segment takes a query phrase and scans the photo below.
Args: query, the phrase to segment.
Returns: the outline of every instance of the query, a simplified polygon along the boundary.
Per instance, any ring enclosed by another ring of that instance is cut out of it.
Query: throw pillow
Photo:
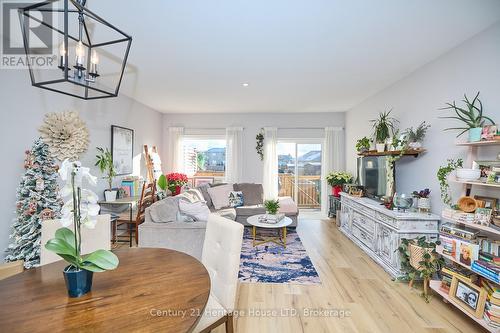
[[[262,184],[244,183],[234,184],[234,191],[242,191],[244,199],[244,204],[247,206],[259,205],[263,204],[263,189]]]
[[[232,190],[233,192],[233,185],[231,184],[225,184],[227,185],[223,185],[215,187],[208,188],[208,192],[210,196],[213,203],[213,205],[217,210],[223,208],[228,207],[229,205],[229,195]]]
[[[209,208],[213,207],[213,204],[210,196],[208,192],[208,188],[210,188],[210,185],[208,184],[204,184],[194,188],[201,192],[205,201],[206,201],[207,205]]]
[[[231,191],[229,197],[229,206],[232,207],[238,207],[243,206],[244,202],[244,200],[243,193],[240,191]]]

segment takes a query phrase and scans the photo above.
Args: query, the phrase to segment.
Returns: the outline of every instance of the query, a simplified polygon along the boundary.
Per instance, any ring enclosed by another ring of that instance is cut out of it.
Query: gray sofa
[[[149,210],[151,208],[146,208],[145,215],[145,221],[139,227],[139,247],[171,248],[191,255],[201,260],[201,256],[206,226],[206,221],[185,222],[181,221],[162,223],[153,222]],[[215,209],[208,193],[207,189],[209,185],[205,185],[197,188],[203,195],[211,212],[236,221],[248,227],[247,219],[249,216],[266,213],[263,204],[263,192],[261,184],[253,184],[246,183],[242,184],[233,184],[234,190],[243,192],[244,201],[252,204],[234,208],[225,208],[218,210]],[[284,213],[293,221],[290,227],[296,227],[298,219],[298,209]]]

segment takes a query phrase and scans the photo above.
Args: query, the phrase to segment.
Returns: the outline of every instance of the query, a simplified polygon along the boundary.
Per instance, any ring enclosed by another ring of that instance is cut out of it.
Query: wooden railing
[[[297,204],[299,208],[320,208],[321,184],[321,176],[300,176],[299,174],[297,188],[298,193],[297,198]],[[294,199],[295,185],[295,175],[291,174],[279,174],[279,196],[290,196]]]

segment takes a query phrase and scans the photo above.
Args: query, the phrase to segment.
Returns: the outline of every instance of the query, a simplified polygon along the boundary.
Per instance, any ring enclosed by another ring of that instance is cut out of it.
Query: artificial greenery
[[[264,156],[264,150],[263,152],[264,142],[264,138],[263,129],[261,129],[261,130],[256,136],[256,149],[257,153],[260,157],[261,160],[263,160]]]
[[[278,199],[274,200],[265,200],[264,202],[264,206],[269,214],[277,214],[280,207],[280,204]]]
[[[408,142],[412,143],[417,142],[422,142],[425,136],[427,131],[431,126],[432,125],[428,124],[424,121],[415,129],[412,127],[406,129],[405,133],[407,137]]]
[[[386,139],[389,138],[394,131],[395,125],[398,121],[394,118],[390,116],[392,109],[391,110],[379,113],[378,119],[370,120],[373,124],[374,133],[375,141],[378,143],[385,143]]]
[[[347,183],[351,183],[353,179],[353,177],[350,173],[346,172],[338,171],[333,171],[335,172],[331,172],[326,176],[326,180],[329,185],[333,187],[334,186],[342,185]]]
[[[356,144],[356,149],[359,153],[360,152],[366,151],[370,149],[370,142],[371,142],[369,138],[365,136],[361,139],[358,140]]]
[[[400,245],[396,251],[398,251],[400,255],[401,271],[405,274],[397,279],[399,280],[408,281],[419,280],[423,280],[425,281],[432,278],[436,272],[440,271],[445,262],[443,258],[436,253],[436,245],[440,245],[440,241],[432,242],[427,242],[425,236],[424,236],[413,239],[401,239]],[[423,254],[423,260],[419,262],[419,268],[417,269],[410,264],[410,244],[431,250]],[[428,296],[425,292],[422,295],[427,303],[429,300]]]
[[[96,155],[97,160],[94,166],[98,166],[101,172],[105,174],[104,178],[108,180],[108,186],[109,190],[112,190],[112,186],[113,180],[116,175],[116,171],[113,162],[113,158],[111,152],[106,148],[97,147],[98,153],[100,154]]]
[[[459,127],[447,128],[444,130],[461,130],[457,137],[463,134],[472,128],[476,128],[483,127],[486,120],[490,121],[492,125],[496,123],[489,117],[483,115],[483,108],[481,100],[478,97],[480,93],[479,91],[471,102],[464,93],[464,99],[461,101],[465,104],[465,108],[457,107],[455,101],[451,103],[446,103],[447,107],[440,108],[443,110],[453,110],[457,116],[439,117],[445,119],[454,119],[463,122],[464,127]]]
[[[463,166],[463,159],[452,160],[454,159],[448,159],[446,165],[440,167],[437,172],[437,176],[439,183],[440,187],[441,197],[443,201],[446,205],[451,206],[452,204],[452,200],[447,179],[448,175],[454,170]]]

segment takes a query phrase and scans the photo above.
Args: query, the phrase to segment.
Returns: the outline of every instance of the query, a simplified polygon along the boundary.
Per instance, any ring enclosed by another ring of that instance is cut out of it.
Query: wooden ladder
[[[161,160],[159,155],[157,151],[157,147],[153,146],[149,149],[148,145],[144,145],[144,153],[147,172],[148,183],[155,183],[158,178],[162,173]]]

